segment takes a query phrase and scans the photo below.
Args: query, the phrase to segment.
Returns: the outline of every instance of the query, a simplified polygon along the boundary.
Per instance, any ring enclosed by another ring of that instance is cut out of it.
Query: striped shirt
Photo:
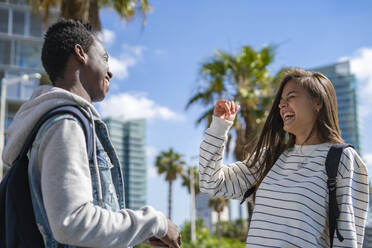
[[[246,243],[246,247],[302,247],[329,247],[328,212],[328,201],[327,176],[325,166],[325,160],[331,143],[325,143],[317,145],[296,146],[282,153],[257,190],[255,206]],[[249,161],[237,162],[227,165],[223,164],[224,145],[227,139],[227,133],[233,123],[214,116],[211,125],[206,131],[200,147],[199,176],[201,191],[214,196],[242,200],[245,191],[257,183],[257,167],[248,168]],[[368,178],[366,166],[353,148],[345,148],[341,157],[337,177],[337,201],[340,212],[340,216],[337,222],[339,230],[344,238],[343,242],[339,241],[335,234],[333,247],[362,247],[366,222],[369,198],[368,191]]]

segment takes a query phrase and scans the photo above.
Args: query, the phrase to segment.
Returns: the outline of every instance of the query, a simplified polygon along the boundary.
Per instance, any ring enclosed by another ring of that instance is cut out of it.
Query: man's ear
[[[76,44],[74,48],[74,54],[76,59],[80,62],[84,64],[86,64],[87,60],[87,55],[84,51],[84,50],[81,45],[77,44]]]

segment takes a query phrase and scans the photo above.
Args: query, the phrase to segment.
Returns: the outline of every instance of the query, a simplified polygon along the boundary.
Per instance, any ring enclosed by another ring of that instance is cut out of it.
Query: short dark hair
[[[45,35],[41,58],[43,65],[53,84],[57,79],[58,77],[62,77],[65,71],[67,62],[70,55],[74,53],[74,48],[76,44],[80,44],[86,53],[94,41],[93,34],[91,30],[91,26],[88,24],[83,24],[79,20],[65,19],[61,19],[57,22],[49,27]]]

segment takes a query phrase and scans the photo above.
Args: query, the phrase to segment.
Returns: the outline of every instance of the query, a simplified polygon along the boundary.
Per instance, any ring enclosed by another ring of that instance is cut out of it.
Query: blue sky
[[[372,1],[323,1],[297,1],[293,0],[249,1],[196,0],[180,1],[163,0],[150,2],[154,10],[147,17],[147,24],[143,30],[139,19],[127,24],[111,9],[103,9],[100,14],[104,31],[102,36],[110,57],[110,66],[114,74],[109,93],[104,101],[97,105],[103,116],[111,115],[120,116],[126,119],[137,118],[147,118],[148,188],[148,204],[167,214],[167,186],[162,177],[157,176],[154,167],[154,157],[160,152],[172,147],[178,152],[184,154],[184,159],[190,164],[198,162],[192,158],[198,154],[198,149],[205,126],[196,127],[195,122],[202,111],[202,107],[194,107],[185,112],[185,105],[197,86],[200,65],[210,57],[217,49],[236,54],[244,44],[259,49],[266,45],[277,45],[276,58],[270,69],[273,73],[283,66],[293,66],[307,68],[322,66],[350,58],[352,70],[357,75],[361,125],[362,155],[372,169],[372,130],[367,126],[372,120],[372,30]],[[178,180],[174,183],[173,218],[176,224],[182,224],[189,216],[189,196]]]

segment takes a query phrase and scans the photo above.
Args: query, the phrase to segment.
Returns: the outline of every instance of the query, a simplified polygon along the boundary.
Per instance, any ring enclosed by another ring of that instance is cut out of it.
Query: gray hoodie
[[[67,119],[55,124],[53,128],[48,129],[43,135],[38,153],[42,196],[49,224],[56,240],[62,243],[78,246],[91,247],[127,247],[135,245],[153,236],[160,238],[164,237],[167,231],[167,220],[163,214],[148,206],[136,211],[125,209],[115,212],[109,211],[93,204],[92,185],[86,148],[84,133],[78,122]],[[28,135],[38,120],[50,109],[67,104],[77,105],[85,109],[92,114],[95,119],[100,118],[94,106],[81,97],[60,88],[49,86],[40,86],[26,103],[21,106],[7,132],[8,140],[2,156],[4,163],[10,166],[19,153]]]

